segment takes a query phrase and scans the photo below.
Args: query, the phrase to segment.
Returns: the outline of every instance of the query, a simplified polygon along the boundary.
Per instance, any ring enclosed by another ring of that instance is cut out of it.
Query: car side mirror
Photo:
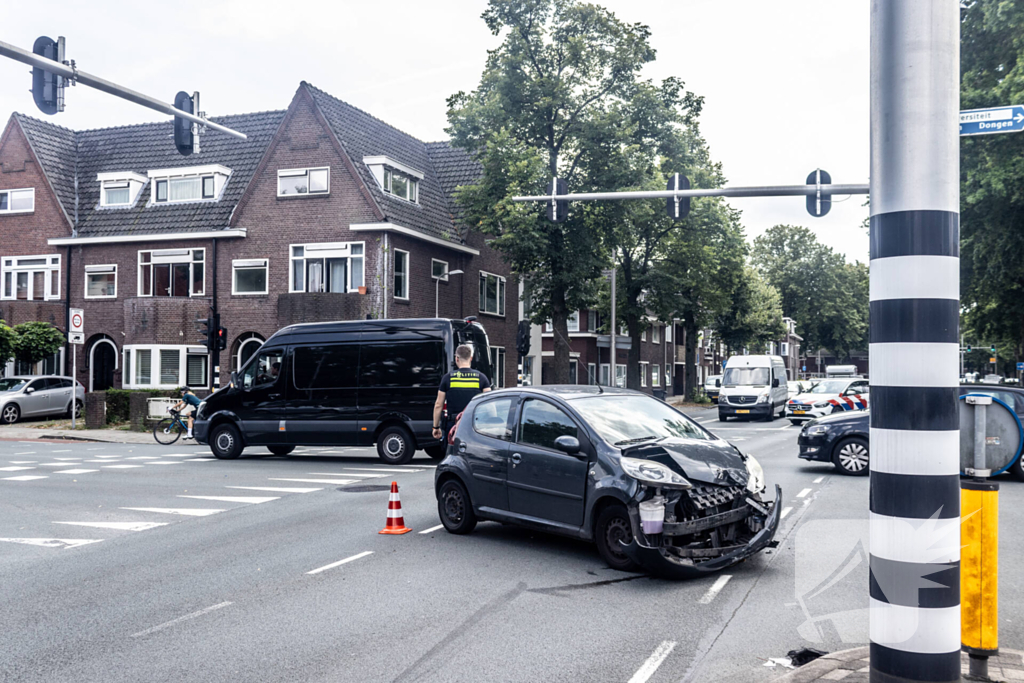
[[[780,382],[778,378],[774,378],[772,381],[772,388],[776,388],[780,386]]]
[[[721,387],[721,381],[720,379],[716,379],[715,382],[715,386],[717,387]]]
[[[579,453],[581,447],[579,440],[575,437],[567,435],[556,437],[555,443],[554,441],[555,448],[570,455],[575,455]]]
[[[26,394],[31,394],[35,392],[35,388],[31,387],[27,387],[25,391]]]

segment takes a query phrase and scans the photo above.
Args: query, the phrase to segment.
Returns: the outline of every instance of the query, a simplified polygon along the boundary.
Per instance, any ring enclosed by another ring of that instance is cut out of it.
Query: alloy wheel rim
[[[609,551],[618,558],[625,558],[625,554],[621,548],[620,541],[627,543],[631,541],[631,531],[629,530],[625,519],[620,517],[611,519],[606,528],[605,538]]]
[[[868,450],[862,445],[858,443],[849,443],[844,445],[839,454],[840,462],[845,469],[852,472],[859,472],[868,466]]]
[[[6,422],[13,422],[16,415],[16,410],[13,406],[9,406],[3,410],[3,416]]]

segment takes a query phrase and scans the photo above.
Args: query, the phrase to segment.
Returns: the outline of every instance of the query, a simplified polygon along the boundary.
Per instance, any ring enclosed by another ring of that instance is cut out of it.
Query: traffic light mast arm
[[[58,75],[70,81],[80,83],[168,115],[181,117],[214,130],[245,140],[247,135],[188,112],[179,110],[164,102],[127,88],[117,85],[106,80],[22,49],[16,46],[0,41],[0,55],[16,60]]]
[[[868,194],[870,187],[866,184],[848,184],[844,185],[834,184],[823,185],[807,184],[803,185],[736,187],[678,190],[605,192],[513,197],[513,201],[522,202],[581,201],[633,199],[660,199],[680,197],[707,197],[711,196],[738,197],[806,196],[811,195],[843,195]]]

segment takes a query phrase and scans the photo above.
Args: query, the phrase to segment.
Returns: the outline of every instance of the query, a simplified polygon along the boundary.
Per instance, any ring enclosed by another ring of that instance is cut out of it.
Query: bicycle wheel
[[[154,427],[153,432],[155,438],[158,443],[165,445],[169,445],[175,443],[180,437],[185,430],[181,422],[172,418],[164,418]]]

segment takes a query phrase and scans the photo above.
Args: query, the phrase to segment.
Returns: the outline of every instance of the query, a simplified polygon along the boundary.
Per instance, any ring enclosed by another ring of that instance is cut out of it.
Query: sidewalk
[[[861,647],[827,654],[774,680],[773,683],[811,683],[821,681],[843,681],[847,683],[867,683],[869,679],[869,647]],[[1011,683],[1024,680],[1024,652],[1002,648],[999,655],[989,659],[989,680]],[[968,654],[961,653],[961,673],[965,680],[978,680],[967,678],[968,666]]]
[[[29,440],[80,441],[112,443],[123,443],[156,444],[152,432],[135,432],[112,429],[88,430],[84,429],[34,428],[14,425],[0,427],[0,440],[14,440],[25,441]]]

